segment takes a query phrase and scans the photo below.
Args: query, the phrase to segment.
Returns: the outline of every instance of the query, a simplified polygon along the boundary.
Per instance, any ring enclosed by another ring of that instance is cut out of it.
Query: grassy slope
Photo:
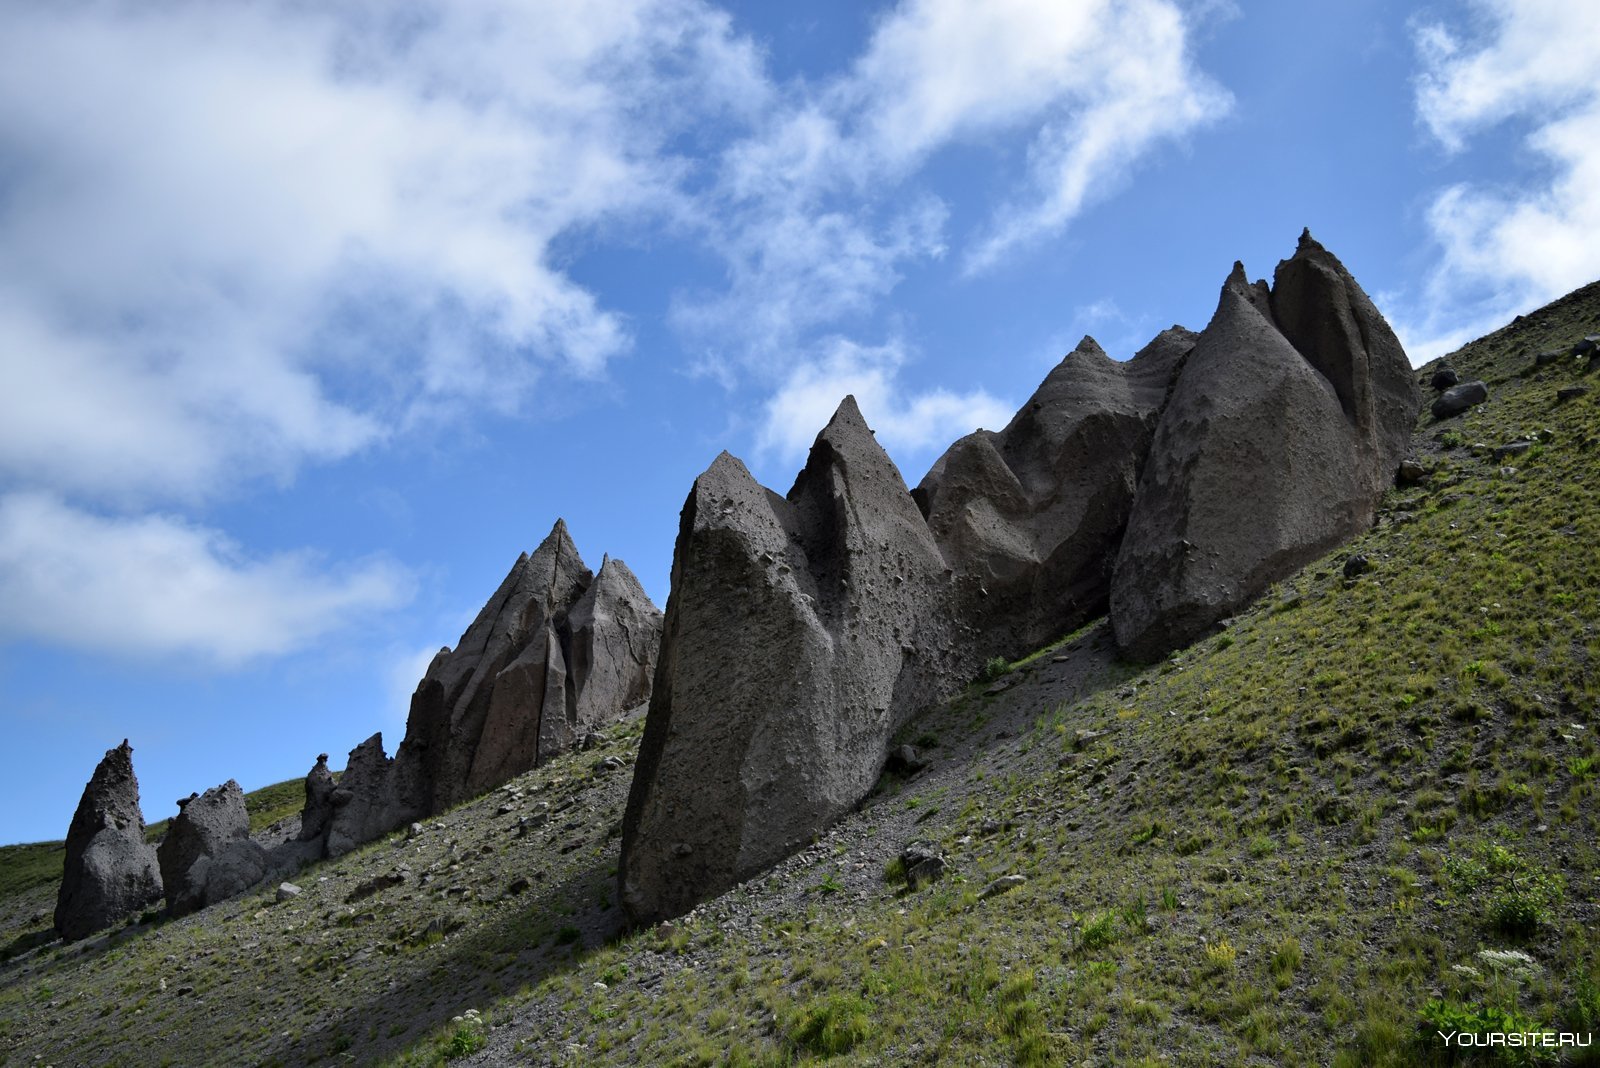
[[[592,754],[575,754],[518,782],[562,809],[536,837],[510,838],[498,795],[463,807],[414,844],[384,842],[305,874],[307,898],[277,907],[261,894],[85,952],[45,947],[0,971],[0,1063],[56,1063],[375,1063],[403,1048],[395,1063],[788,1063],[837,1054],[841,1063],[1422,1064],[1437,1056],[1418,1021],[1426,1003],[1509,1009],[1536,1023],[1596,1026],[1600,972],[1596,715],[1600,512],[1597,394],[1555,406],[1554,389],[1581,377],[1569,364],[1521,377],[1536,352],[1600,328],[1600,285],[1462,350],[1454,365],[1491,381],[1491,403],[1456,421],[1419,423],[1418,450],[1437,470],[1429,486],[1392,493],[1377,529],[1274,591],[1227,630],[1150,669],[1111,664],[1064,700],[1050,673],[1079,670],[1048,655],[1015,670],[1007,693],[975,691],[912,729],[943,739],[935,769],[887,789],[803,854],[675,924],[617,939],[608,888],[626,773],[591,776]],[[883,877],[909,836],[940,842],[952,861],[945,880],[912,894]],[[346,893],[399,857],[430,876],[352,905]],[[1550,430],[1509,472],[1469,446]],[[1477,956],[1501,947],[1526,950],[1538,971],[1520,977]],[[1347,584],[1339,569],[1348,552],[1368,554],[1374,570]],[[533,891],[508,898],[498,889],[517,873],[536,877]],[[990,880],[1010,873],[1027,882],[985,899]],[[432,935],[417,926],[431,916],[450,920]],[[474,1005],[489,1023],[451,1019]]]
[[[880,893],[840,906],[818,867],[815,896],[801,908],[761,910],[762,884],[740,891],[762,922],[737,926],[737,910],[629,938],[544,981],[530,998],[493,1007],[516,1041],[495,1048],[558,1063],[784,1063],[843,1053],[846,1063],[1417,1064],[1442,1059],[1419,1015],[1433,998],[1439,1018],[1503,1009],[1529,1024],[1600,1028],[1600,940],[1591,935],[1597,915],[1597,603],[1600,535],[1596,395],[1557,406],[1554,391],[1582,377],[1570,360],[1533,374],[1532,355],[1600,328],[1600,285],[1455,353],[1454,366],[1491,382],[1491,403],[1443,425],[1420,419],[1416,449],[1436,471],[1428,487],[1392,492],[1376,529],[1274,591],[1225,632],[1066,709],[1042,708],[1018,757],[973,763],[959,809],[911,790],[886,804],[925,805],[936,812],[920,829],[951,853],[956,874],[918,894]],[[1551,433],[1507,470],[1477,449],[1546,430]],[[435,1063],[463,1042],[461,1027],[416,1050],[406,1063]],[[1531,975],[1479,958],[1479,951],[1517,948],[1536,960]],[[1374,570],[1347,584],[1340,565],[1351,551],[1369,555]],[[1002,873],[1026,876],[1021,887],[984,900],[980,890]]]

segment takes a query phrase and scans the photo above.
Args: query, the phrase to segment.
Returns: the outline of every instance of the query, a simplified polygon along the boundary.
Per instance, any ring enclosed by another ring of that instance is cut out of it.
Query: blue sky
[[[1418,363],[1599,275],[1600,27],[1582,0],[1464,0],[1426,4],[1018,0],[723,5],[684,0],[149,4],[14,0],[0,9],[0,732],[0,842],[60,837],[102,751],[130,737],[149,820],[172,814],[173,799],[235,777],[248,789],[304,773],[320,750],[341,755],[380,728],[391,751],[403,732],[407,696],[434,650],[454,641],[512,563],[563,515],[591,566],[620,555],[664,605],[678,511],[693,479],[725,447],[782,492],[838,399],[851,391],[912,485],[948,442],[979,425],[997,428],[1085,332],[1123,358],[1169,324],[1203,327],[1233,260],[1266,277],[1308,225],[1372,293]]]

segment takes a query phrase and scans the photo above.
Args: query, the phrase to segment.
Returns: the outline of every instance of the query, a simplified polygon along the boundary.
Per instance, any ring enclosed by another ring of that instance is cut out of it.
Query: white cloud
[[[920,454],[947,446],[954,439],[981,427],[998,429],[1010,420],[1013,408],[979,389],[961,395],[941,388],[908,395],[898,376],[908,356],[899,342],[875,347],[862,346],[843,338],[831,338],[818,359],[799,365],[766,404],[758,444],[761,451],[789,461],[803,457],[846,395],[854,395],[866,421],[888,451]]]
[[[1427,213],[1429,228],[1442,249],[1442,259],[1427,281],[1431,316],[1410,328],[1419,338],[1417,356],[1426,358],[1498,324],[1512,313],[1549,300],[1600,275],[1600,247],[1592,238],[1600,229],[1600,184],[1593,179],[1600,167],[1600,82],[1589,59],[1600,51],[1600,22],[1585,5],[1555,0],[1473,0],[1482,34],[1468,41],[1440,23],[1419,26],[1416,39],[1423,66],[1417,84],[1417,115],[1448,151],[1460,151],[1472,137],[1504,121],[1522,122],[1530,160],[1543,164],[1534,178],[1501,188],[1458,183],[1436,193]]]
[[[729,265],[729,286],[723,293],[681,295],[673,320],[712,352],[712,366],[739,363],[769,375],[785,369],[811,329],[834,331],[844,319],[870,312],[912,265],[944,255],[949,204],[921,185],[925,168],[938,153],[957,145],[980,145],[1004,168],[1010,146],[1027,146],[1027,176],[963,255],[969,271],[992,266],[1010,251],[1058,234],[1095,195],[1115,186],[1133,163],[1156,147],[1221,115],[1231,104],[1228,96],[1194,68],[1188,51],[1189,20],[1171,0],[1062,4],[1055,0],[1002,0],[978,5],[952,0],[907,0],[885,13],[852,66],[829,80],[798,84],[751,136],[728,145],[701,223]]]
[[[635,212],[674,210],[679,166],[664,149],[668,139],[708,114],[757,106],[764,92],[751,51],[730,36],[726,17],[689,0],[419,6],[364,0],[328,6],[262,0],[236,4],[11,4],[0,17],[0,264],[0,359],[62,405],[59,425],[43,429],[23,410],[34,398],[7,389],[0,422],[27,421],[0,438],[0,471],[71,492],[201,496],[231,479],[346,455],[380,439],[397,414],[462,397],[471,403],[514,404],[548,367],[593,377],[630,344],[625,322],[563,273],[550,244],[566,233]],[[77,397],[68,386],[101,379]]]
[[[112,518],[85,512],[41,494],[11,494],[0,497],[0,633],[81,649],[132,656],[185,656],[209,666],[232,667],[260,657],[279,655],[307,647],[325,635],[373,613],[397,607],[410,597],[410,580],[402,570],[379,561],[329,571],[308,554],[282,554],[250,560],[222,534],[167,516]]]

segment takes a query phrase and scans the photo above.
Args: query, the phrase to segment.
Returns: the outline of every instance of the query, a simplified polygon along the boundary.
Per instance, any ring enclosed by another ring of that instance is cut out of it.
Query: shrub
[[[869,1005],[858,996],[835,993],[803,1010],[789,1030],[789,1038],[796,1047],[820,1056],[832,1056],[847,1053],[871,1034],[871,1014]]]

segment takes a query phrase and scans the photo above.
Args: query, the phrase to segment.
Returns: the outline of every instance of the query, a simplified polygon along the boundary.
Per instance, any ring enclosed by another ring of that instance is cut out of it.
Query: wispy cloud
[[[332,567],[310,554],[279,554],[253,559],[223,535],[164,514],[122,518],[93,514],[40,494],[11,494],[0,497],[0,634],[127,656],[180,656],[206,667],[227,667],[303,649],[328,633],[403,603],[411,596],[409,575],[389,563],[369,561]]]
[[[1532,161],[1541,164],[1533,180],[1497,188],[1460,182],[1436,193],[1426,218],[1443,255],[1427,282],[1432,315],[1409,327],[1418,358],[1434,356],[1504,320],[1510,314],[1553,298],[1600,275],[1600,247],[1592,238],[1600,229],[1600,185],[1593,180],[1600,167],[1600,83],[1587,59],[1600,52],[1600,23],[1584,5],[1555,0],[1472,0],[1478,34],[1463,37],[1458,29],[1437,21],[1418,25],[1415,35],[1422,66],[1417,83],[1418,118],[1448,151],[1461,151],[1474,136],[1504,122],[1518,122]]]
[[[929,451],[941,449],[956,438],[981,427],[997,430],[1009,420],[1014,407],[979,389],[960,394],[941,388],[919,391],[906,388],[900,376],[909,356],[899,341],[881,346],[863,346],[837,336],[826,341],[816,359],[798,365],[767,402],[757,445],[763,452],[791,462],[804,455],[846,395],[854,395],[863,415],[886,449],[903,457],[926,458]]]

